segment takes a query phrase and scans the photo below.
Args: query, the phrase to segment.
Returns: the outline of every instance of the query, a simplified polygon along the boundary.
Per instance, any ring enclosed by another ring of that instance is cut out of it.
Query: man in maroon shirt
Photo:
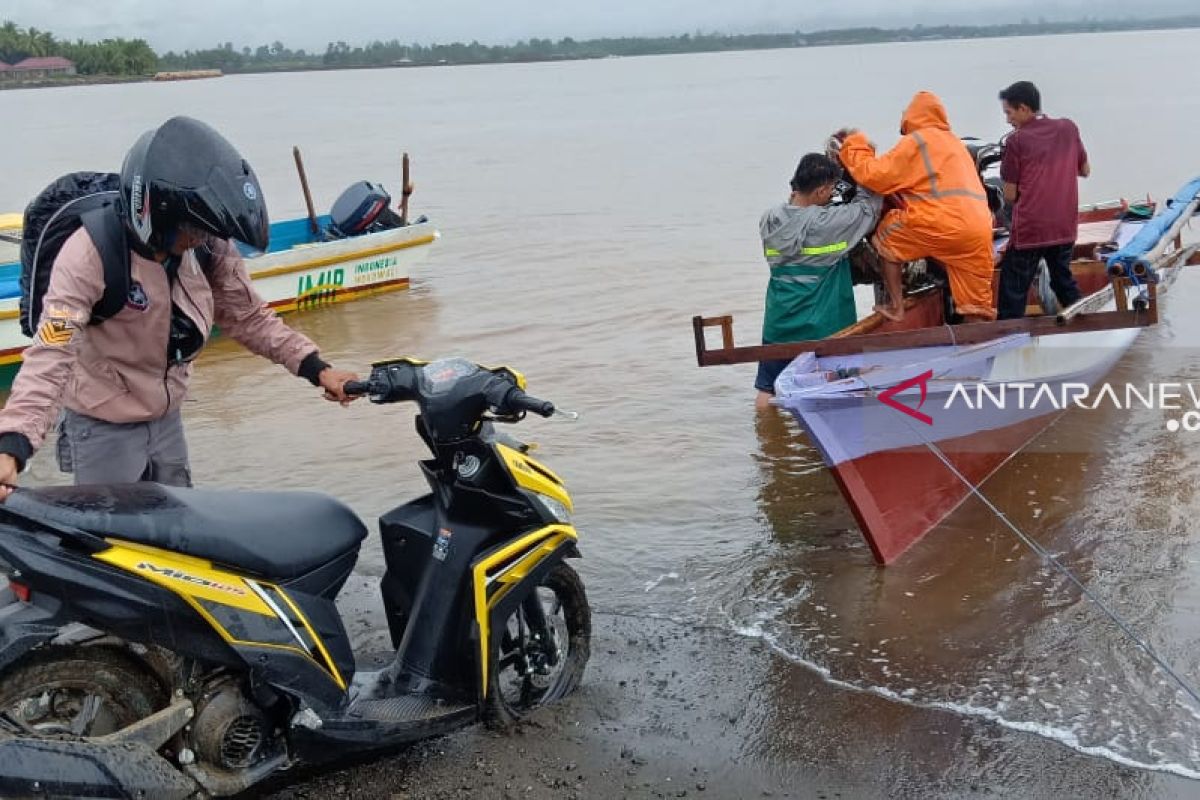
[[[1052,119],[1041,112],[1040,94],[1033,82],[1019,81],[999,93],[1006,119],[1015,129],[1005,143],[1001,174],[1006,199],[1014,205],[1010,239],[1002,262],[998,298],[998,319],[1024,317],[1028,292],[1041,260],[1046,260],[1052,287],[1061,305],[1069,306],[1082,296],[1070,272],[1070,263],[1077,232],[1078,202],[1077,178],[1090,175],[1090,165],[1076,125],[1068,119]]]

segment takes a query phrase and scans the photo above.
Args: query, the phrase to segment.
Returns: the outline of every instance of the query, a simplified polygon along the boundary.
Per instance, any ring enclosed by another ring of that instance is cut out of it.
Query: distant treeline
[[[52,33],[34,28],[22,29],[9,20],[0,26],[0,60],[13,64],[30,57],[61,56],[74,62],[78,73],[86,75],[138,75],[152,72],[159,58],[145,40],[110,39],[97,43],[58,41]]]
[[[289,49],[281,42],[237,49],[230,41],[209,49],[156,55],[144,40],[106,40],[96,44],[59,42],[50,33],[31,28],[23,30],[10,21],[0,27],[0,58],[11,63],[27,56],[61,55],[74,61],[80,74],[145,74],[155,70],[219,69],[226,73],[399,65],[472,64],[564,60],[645,55],[766,49],[930,40],[1042,35],[1051,34],[1200,27],[1200,14],[1169,18],[1108,20],[1090,19],[1069,22],[1023,21],[1019,23],[978,26],[944,25],[888,29],[873,27],[771,34],[730,35],[699,33],[668,37],[633,37],[578,40],[568,37],[557,40],[534,38],[511,45],[488,45],[477,42],[427,45],[377,41],[355,48],[342,41],[328,43],[323,53]]]
[[[1109,20],[1087,19],[1070,22],[1024,21],[1019,23],[978,26],[943,25],[890,29],[869,27],[790,33],[734,35],[699,33],[668,37],[633,37],[578,40],[568,37],[557,40],[534,38],[511,45],[487,45],[479,42],[425,45],[394,40],[353,47],[343,41],[329,42],[324,52],[309,53],[304,50],[290,50],[280,42],[237,50],[229,42],[210,50],[169,52],[159,58],[162,69],[219,68],[226,72],[400,65],[472,64],[583,59],[606,57],[766,49],[888,42],[1040,35],[1048,34],[1200,27],[1200,14],[1172,18]]]

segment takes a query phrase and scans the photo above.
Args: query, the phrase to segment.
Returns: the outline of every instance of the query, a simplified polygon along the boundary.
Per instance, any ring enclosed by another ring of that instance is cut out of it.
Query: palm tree
[[[10,63],[20,60],[25,54],[23,48],[24,33],[13,21],[5,21],[0,28],[0,58]]]
[[[38,33],[38,43],[42,55],[47,56],[57,55],[59,52],[59,45],[52,33],[46,31]]]
[[[42,45],[41,32],[32,26],[25,31],[25,48],[31,57],[38,57],[48,55],[41,50]]]

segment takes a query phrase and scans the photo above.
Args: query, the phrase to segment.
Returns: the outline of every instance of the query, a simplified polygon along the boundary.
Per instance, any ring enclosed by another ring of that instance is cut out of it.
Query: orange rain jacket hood
[[[864,133],[848,135],[841,149],[841,160],[856,182],[874,192],[895,197],[902,207],[888,212],[880,222],[873,243],[884,258],[902,262],[933,256],[946,267],[958,312],[994,317],[991,286],[994,263],[991,216],[982,184],[970,153],[950,128],[945,107],[934,93],[918,91],[901,118],[902,138],[892,150],[879,157]]]
[[[900,130],[902,136],[927,128],[934,128],[945,131],[950,131],[947,113],[944,106],[936,95],[927,91],[921,91],[915,95],[902,115]]]

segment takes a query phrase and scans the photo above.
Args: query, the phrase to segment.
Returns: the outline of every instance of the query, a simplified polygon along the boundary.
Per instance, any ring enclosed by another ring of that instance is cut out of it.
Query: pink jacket
[[[252,351],[282,365],[296,375],[307,357],[316,358],[317,345],[289,327],[268,308],[254,289],[241,256],[231,244],[222,242],[207,277],[191,251],[184,256],[173,288],[163,265],[131,252],[132,284],[126,308],[99,325],[87,325],[93,306],[100,300],[104,287],[102,259],[83,227],[65,242],[57,258],[43,302],[43,313],[32,344],[24,352],[24,362],[15,380],[9,400],[0,413],[0,435],[14,433],[26,437],[33,451],[40,447],[61,406],[112,423],[140,422],[159,418],[180,407],[187,393],[192,364],[169,365],[167,351],[172,302],[180,307],[207,336],[213,324]]]

